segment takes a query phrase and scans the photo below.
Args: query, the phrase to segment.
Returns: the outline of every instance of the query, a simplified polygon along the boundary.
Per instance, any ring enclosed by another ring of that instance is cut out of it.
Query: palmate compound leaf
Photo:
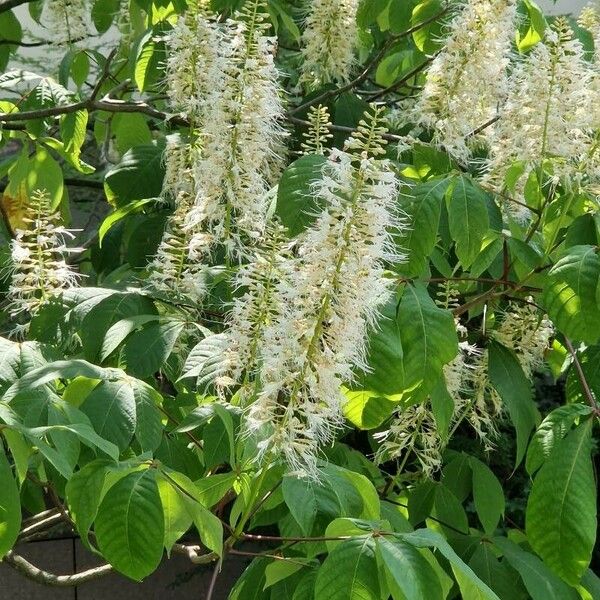
[[[554,572],[571,585],[577,585],[589,565],[595,542],[597,525],[596,508],[596,489],[591,454],[593,420],[589,418],[556,444],[535,478],[527,504],[526,517],[526,531],[529,542],[534,550]]]
[[[360,373],[352,389],[372,391],[374,395],[393,396],[400,394],[409,394],[418,390],[422,395],[432,390],[438,381],[442,371],[442,367],[454,358],[458,350],[458,342],[452,313],[438,307],[429,295],[425,286],[420,283],[406,286],[399,305],[391,301],[381,312],[381,317],[377,326],[370,335],[369,344],[368,362],[370,369],[368,373]]]
[[[98,546],[102,554],[115,569],[133,580],[140,581],[152,573],[160,564],[163,554],[164,530],[164,515],[157,480],[157,472],[154,468],[132,473],[119,480],[105,495],[99,508],[95,523],[95,532]]]

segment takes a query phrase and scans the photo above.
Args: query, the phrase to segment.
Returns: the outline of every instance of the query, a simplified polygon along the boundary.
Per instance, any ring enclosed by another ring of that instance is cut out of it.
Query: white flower
[[[262,235],[266,226],[267,192],[278,175],[285,132],[280,124],[284,115],[277,70],[274,64],[275,40],[264,35],[264,6],[262,0],[254,0],[245,5],[242,21],[228,23],[227,43],[221,46],[222,68],[216,71],[208,87],[213,91],[207,96],[203,128],[201,133],[202,157],[195,165],[196,198],[194,207],[188,216],[188,225],[200,224],[224,244],[228,254],[243,254],[243,247],[254,244]]]
[[[206,281],[208,259],[213,241],[210,235],[201,236],[196,229],[187,226],[187,217],[193,203],[194,193],[193,165],[197,159],[199,151],[194,142],[184,140],[180,135],[168,136],[164,155],[165,169],[162,196],[175,204],[174,213],[170,216],[155,256],[147,268],[149,275],[147,282],[148,289],[173,299],[198,306],[206,292]]]
[[[355,62],[355,55],[358,38],[356,20],[359,0],[312,0],[302,36],[302,69],[300,82],[311,88],[317,87],[328,83],[348,83],[352,68]]]
[[[419,461],[420,471],[424,477],[430,477],[441,468],[444,443],[441,437],[430,407],[426,404],[418,404],[397,410],[388,429],[373,436],[380,444],[376,452],[376,462],[380,463],[401,458],[406,458],[412,454]]]
[[[550,320],[544,315],[540,315],[537,309],[531,304],[511,304],[505,313],[501,325],[491,333],[495,339],[508,348],[514,351],[525,374],[529,379],[537,371],[543,368],[545,352],[549,349],[551,340],[554,335],[554,329]]]
[[[515,32],[516,0],[470,0],[450,25],[450,31],[443,50],[434,60],[428,71],[425,86],[413,113],[418,123],[432,130],[435,142],[441,145],[451,154],[460,159],[469,158],[470,152],[467,143],[470,136],[476,129],[486,124],[497,115],[498,107],[507,94],[507,70]]]
[[[511,77],[509,96],[501,112],[501,118],[492,136],[486,183],[500,191],[504,189],[523,202],[525,184],[531,172],[542,168],[553,177],[550,185],[555,185],[561,177],[569,177],[587,157],[592,143],[590,131],[594,124],[594,109],[595,97],[591,86],[592,70],[585,60],[582,46],[565,23],[559,19],[556,23],[556,30],[549,30],[544,41],[537,44],[528,57],[516,65]],[[522,208],[515,216],[523,220]],[[511,203],[507,208],[513,210],[516,205]]]
[[[312,226],[300,238],[296,257],[287,261],[284,275],[278,284],[281,312],[265,329],[259,376],[262,387],[257,399],[247,410],[247,430],[269,440],[264,447],[283,454],[291,468],[315,475],[318,450],[323,445],[330,443],[343,421],[341,410],[343,399],[340,385],[351,380],[356,367],[367,368],[365,357],[367,328],[375,322],[379,309],[390,297],[392,282],[384,277],[385,261],[397,259],[389,232],[401,225],[395,216],[398,182],[386,161],[378,158],[382,151],[382,129],[377,126],[378,111],[368,122],[362,121],[358,132],[349,140],[346,151],[333,150],[314,192],[326,206]]]
[[[167,36],[168,56],[166,64],[166,79],[170,103],[173,109],[185,114],[195,127],[200,124],[207,105],[207,97],[211,91],[215,69],[224,68],[219,54],[221,46],[225,43],[223,35],[218,26],[201,11],[197,14],[192,10],[181,17]]]
[[[44,16],[47,21],[47,27],[50,32],[57,43],[74,42],[86,37],[89,35],[88,15],[89,8],[86,0],[47,0],[44,6]]]
[[[65,290],[77,285],[78,276],[67,263],[66,258],[69,253],[79,251],[75,248],[67,248],[65,239],[74,237],[71,231],[60,225],[60,214],[51,210],[50,197],[45,191],[36,190],[31,197],[27,216],[23,219],[27,228],[18,230],[11,244],[11,283],[7,294],[8,304],[8,311],[12,319],[18,320],[23,317],[30,317],[36,314],[42,305]]]

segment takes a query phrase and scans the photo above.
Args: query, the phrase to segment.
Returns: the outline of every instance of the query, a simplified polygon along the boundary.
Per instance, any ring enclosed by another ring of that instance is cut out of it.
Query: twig
[[[212,600],[216,586],[217,579],[222,567],[222,558],[215,565],[207,593],[206,600]]]
[[[573,360],[577,373],[578,377],[588,403],[595,411],[599,411],[598,404],[588,383],[580,362],[578,358],[577,353],[570,340],[570,339],[565,336],[565,344]]]
[[[58,514],[54,514],[31,524],[23,528],[19,534],[19,538],[22,539],[27,537],[32,534],[44,529],[51,527],[56,524],[60,522],[64,521],[64,515],[59,512]]]
[[[123,101],[104,96],[101,100],[96,100],[90,97],[89,99],[62,106],[57,106],[21,112],[0,113],[0,122],[6,123],[40,119],[74,113],[81,110],[94,111],[98,110],[113,113],[141,113],[162,121],[168,121],[176,125],[189,126],[188,121],[180,116],[167,113],[158,110],[143,101]]]
[[[37,567],[18,554],[11,550],[7,553],[3,559],[7,564],[26,577],[40,584],[58,587],[65,587],[76,586],[102,577],[111,573],[114,569],[109,565],[104,565],[81,572],[70,575],[58,575],[41,569]]]
[[[407,82],[424,69],[436,58],[439,52],[431,56],[415,67],[400,79],[383,90],[377,92],[368,98],[371,103],[390,93],[402,87]]]
[[[185,556],[194,564],[209,564],[219,559],[219,555],[216,552],[202,553],[202,548],[199,546],[190,546],[182,544],[173,544],[172,551]]]

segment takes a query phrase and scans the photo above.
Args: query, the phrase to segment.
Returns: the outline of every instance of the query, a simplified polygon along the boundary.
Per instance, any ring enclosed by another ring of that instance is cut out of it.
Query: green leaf
[[[469,561],[469,565],[480,579],[487,585],[503,600],[525,600],[527,597],[527,593],[518,577],[515,577],[515,573],[506,560],[500,561],[497,557],[494,546],[487,539],[481,539]]]
[[[135,436],[141,448],[142,452],[153,451],[157,449],[161,442],[163,430],[159,408],[162,403],[162,398],[161,394],[149,385],[142,381],[138,380],[131,381],[136,410],[136,415]]]
[[[310,536],[311,534],[318,510],[318,502],[314,484],[294,475],[287,475],[283,478],[282,485],[282,489],[285,502],[289,509],[291,514],[300,527],[305,536]]]
[[[64,152],[75,156],[74,160],[78,161],[82,146],[85,140],[86,132],[86,128],[88,120],[88,110],[81,110],[66,115],[62,118],[60,126],[61,135],[64,146]]]
[[[600,310],[597,299],[597,291],[600,279],[600,259],[594,246],[584,246],[570,247],[566,253],[547,274],[544,287],[543,304],[549,316],[559,330],[565,335],[573,340],[582,341],[589,345],[596,343],[600,337]]]
[[[136,405],[133,387],[129,381],[125,380],[118,381],[104,381],[94,388],[85,400],[81,407],[82,412],[88,416],[95,430],[99,435],[113,443],[122,451],[128,447],[136,429]]]
[[[372,328],[369,337],[367,362],[370,371],[359,373],[355,386],[357,391],[363,391],[370,395],[389,395],[398,394],[403,391],[404,374],[403,369],[403,348],[397,318],[397,302],[392,300],[380,310],[380,317],[377,327]]]
[[[505,501],[503,489],[497,478],[488,466],[474,457],[470,457],[469,461],[472,472],[473,497],[476,510],[480,521],[486,534],[492,534],[495,530],[501,517],[504,513],[505,507]]]
[[[59,206],[64,194],[64,186],[63,173],[59,164],[50,154],[47,150],[38,147],[36,152],[29,162],[28,171],[25,183],[28,194],[30,195],[37,190],[46,190],[50,196],[52,209],[56,209]]]
[[[98,239],[100,247],[101,247],[104,238],[112,226],[129,215],[138,211],[145,206],[149,204],[157,204],[157,198],[147,198],[145,199],[130,202],[105,217],[100,226],[98,232]]]
[[[409,390],[422,385],[428,392],[432,389],[442,372],[442,367],[454,359],[458,351],[458,343],[454,319],[451,312],[437,307],[423,284],[417,283],[413,285],[406,285],[398,310],[397,321],[403,350],[404,390]]]
[[[529,474],[531,475],[540,468],[551,453],[558,442],[564,438],[576,421],[590,414],[592,411],[591,407],[577,403],[560,407],[551,412],[542,422],[532,438],[528,450],[526,460],[526,467]]]
[[[315,586],[315,600],[380,600],[380,592],[377,576],[377,565],[375,557],[375,543],[372,537],[366,536],[346,540],[335,547],[327,557],[318,571]]]
[[[74,474],[68,481],[66,487],[66,497],[71,517],[74,521],[80,536],[86,545],[88,544],[88,533],[96,517],[101,500],[107,469],[109,462],[105,460],[96,460],[87,464]]]
[[[403,236],[396,239],[401,251],[405,252],[408,259],[400,264],[401,271],[406,273],[410,276],[418,276],[422,274],[428,265],[429,257],[436,243],[443,199],[450,183],[450,179],[435,179],[419,184],[413,188],[408,196],[406,204],[403,203],[403,209],[407,214],[408,226]]]
[[[82,317],[80,329],[85,356],[90,360],[97,360],[102,348],[106,334],[115,323],[125,318],[143,315],[150,315],[157,314],[156,308],[150,299],[139,294],[133,293],[116,293],[103,298],[94,304],[92,300],[82,302],[79,306],[73,309],[76,313],[77,320]]]
[[[512,422],[516,430],[517,436],[517,447],[516,466],[520,463],[524,456],[530,434],[539,419],[539,414],[532,398],[531,384],[525,375],[514,353],[505,347],[497,343],[493,343],[489,345],[488,366],[488,371],[491,384],[496,389],[507,408]]]
[[[469,531],[468,519],[465,511],[461,504],[455,495],[443,484],[436,484],[436,485],[435,497],[433,507],[433,516],[439,520],[442,528],[449,535],[456,533],[456,529],[466,535]],[[445,523],[452,527],[445,527]]]
[[[360,0],[360,3],[358,7],[356,18],[357,24],[362,28],[366,28],[377,20],[380,13],[384,11],[388,3],[388,0]]]
[[[107,198],[119,208],[130,202],[143,199],[156,198],[160,196],[164,174],[164,166],[162,158],[163,148],[157,145],[144,145],[134,147],[126,152],[119,163],[106,174],[104,183]]]
[[[492,541],[500,549],[511,566],[519,573],[532,600],[578,600],[579,596],[576,591],[561,580],[536,556],[524,550],[509,539],[497,537]]]
[[[424,481],[411,490],[408,500],[408,511],[410,523],[415,526],[421,523],[432,514],[436,492],[437,484],[431,481]]]
[[[259,558],[255,558],[252,562],[245,570],[236,583],[229,595],[228,600],[266,600],[270,597],[270,593],[264,591],[264,587],[266,579],[265,574],[266,566],[270,563],[269,559]]]
[[[448,214],[450,233],[456,245],[456,253],[462,265],[466,270],[470,267],[481,251],[483,241],[489,229],[489,217],[486,202],[485,192],[474,185],[471,179],[463,175],[456,179],[448,200]]]
[[[165,531],[164,540],[164,546],[168,554],[176,541],[180,539],[182,535],[188,531],[192,524],[192,518],[190,515],[185,502],[181,495],[169,480],[161,476],[158,480],[158,485],[164,517],[164,527]]]
[[[406,600],[443,600],[444,596],[438,576],[430,564],[415,547],[400,539],[390,540],[380,536],[377,540],[377,547],[388,574],[402,592]]]
[[[136,581],[140,581],[152,573],[160,564],[163,554],[164,528],[164,518],[161,500],[156,479],[157,472],[152,469],[132,473],[119,480],[106,494],[99,508],[95,523],[95,532],[99,548],[103,555],[117,571]]]
[[[162,367],[171,353],[184,325],[181,321],[167,321],[165,322],[151,322],[140,330],[129,336],[123,348],[122,357],[128,373],[141,378],[151,376]]]
[[[526,519],[526,530],[530,544],[535,551],[553,571],[568,583],[576,586],[589,565],[596,538],[596,489],[591,454],[591,433],[593,420],[589,419],[557,443],[535,478],[527,504]]]
[[[424,0],[415,7],[412,14],[411,24],[415,29],[412,35],[415,44],[419,50],[425,54],[432,54],[438,50],[442,37],[442,29],[441,20],[435,19],[435,16],[442,13],[442,4],[440,0]],[[428,21],[427,25],[415,27]]]
[[[154,28],[147,32],[140,42],[135,62],[134,76],[134,80],[140,92],[146,91],[149,86],[160,78],[160,74],[166,62],[166,48],[164,40],[160,33],[165,31],[163,24],[159,24]]]
[[[276,560],[268,565],[265,570],[265,582],[264,589],[271,587],[281,581],[293,575],[305,567],[310,562],[305,559],[293,558],[294,559]]]
[[[232,488],[238,477],[234,472],[222,473],[216,474],[194,482],[198,492],[198,496],[203,505],[210,508],[217,504]]]
[[[303,231],[313,223],[320,207],[313,191],[313,187],[322,177],[323,168],[327,161],[326,157],[319,155],[306,155],[296,160],[284,171],[278,186],[276,213],[287,228],[290,236],[295,236]]]
[[[355,427],[364,430],[369,430],[378,428],[386,419],[390,417],[398,403],[396,403],[384,397],[374,396],[369,391],[352,391],[346,390],[345,395],[346,401],[343,407],[344,415]]]
[[[29,371],[12,385],[5,393],[3,397],[4,402],[8,402],[22,392],[37,388],[52,382],[58,379],[72,379],[78,376],[82,376],[94,379],[102,379],[115,378],[119,372],[115,370],[105,369],[92,364],[84,360],[76,359],[61,361],[56,361],[34,369]]]
[[[12,548],[16,541],[21,527],[21,506],[19,489],[13,475],[11,467],[0,443],[0,560]]]
[[[498,596],[483,582],[477,577],[473,571],[456,553],[444,538],[438,533],[428,529],[421,529],[414,532],[406,534],[397,534],[398,537],[419,548],[435,548],[449,561],[459,584],[464,600],[499,600]]]
[[[95,0],[91,11],[91,15],[94,25],[99,33],[104,33],[109,29],[113,22],[115,15],[117,15],[119,11],[119,0]]]
[[[543,12],[536,3],[531,0],[524,0],[524,4],[528,14],[528,28],[524,34],[517,33],[517,47],[520,52],[525,52],[531,48],[543,39],[545,30],[547,25]]]
[[[171,473],[165,474],[182,499],[195,526],[200,536],[201,541],[205,546],[222,557],[223,551],[223,527],[221,522],[202,502],[202,496],[199,491],[190,479],[181,473],[169,472]]]

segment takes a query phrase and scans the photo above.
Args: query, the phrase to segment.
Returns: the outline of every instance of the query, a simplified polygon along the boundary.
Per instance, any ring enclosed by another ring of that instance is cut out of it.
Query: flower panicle
[[[284,262],[285,275],[277,284],[279,311],[265,329],[258,376],[261,386],[257,399],[247,409],[247,431],[261,434],[264,449],[274,449],[284,455],[291,467],[316,477],[319,449],[332,441],[343,422],[341,384],[352,380],[355,369],[366,369],[366,341],[368,330],[391,295],[391,280],[385,279],[385,266],[393,254],[389,229],[397,225],[394,213],[398,189],[398,182],[388,162],[379,156],[380,112],[375,110],[360,126],[360,131],[348,142],[346,151],[332,150],[321,179],[312,189],[323,209],[310,228],[299,237],[294,255]]]
[[[281,151],[286,134],[282,125],[284,114],[281,88],[278,81],[279,73],[274,63],[275,44],[273,39],[265,35],[267,29],[263,0],[254,0],[245,4],[242,13],[237,20],[227,22],[224,26],[226,42],[219,47],[224,63],[219,80],[214,81],[206,102],[206,112],[201,133],[202,159],[197,161],[194,171],[195,187],[195,203],[187,218],[189,227],[209,231],[214,239],[222,243],[229,257],[243,258],[247,248],[256,244],[262,238],[266,225],[268,205],[267,194],[281,167]]]
[[[433,131],[434,141],[459,160],[467,160],[471,155],[472,133],[497,115],[498,108],[508,93],[508,80],[507,69],[511,56],[511,47],[516,27],[516,0],[469,0],[449,25],[449,33],[443,49],[434,59],[427,73],[427,79],[419,100],[415,105],[412,114],[418,124]]]
[[[68,255],[81,250],[67,246],[67,240],[74,239],[74,233],[62,225],[59,212],[52,208],[50,195],[44,190],[35,190],[31,196],[24,219],[25,228],[17,230],[11,245],[11,283],[7,294],[9,315],[16,321],[35,315],[44,304],[64,291],[77,285],[79,276],[67,262]]]
[[[524,203],[525,187],[530,173],[543,169],[551,174],[551,185],[556,185],[562,177],[577,177],[583,160],[589,160],[590,148],[596,146],[592,133],[597,119],[593,71],[585,59],[583,45],[574,37],[567,21],[559,18],[546,32],[545,39],[534,47],[527,57],[517,63],[511,75],[509,93],[501,112],[501,117],[490,137],[490,153],[483,182],[489,187],[505,192]],[[528,210],[515,203],[509,203],[505,208],[516,220],[524,222],[531,218]]]
[[[300,84],[311,89],[330,83],[343,84],[348,83],[356,60],[356,50],[358,43],[358,31],[356,22],[359,0],[312,0],[305,22],[305,27],[302,37],[302,62]]]
[[[324,155],[327,143],[334,137],[330,131],[331,125],[329,110],[326,106],[320,104],[317,106],[313,106],[309,109],[307,119],[310,125],[307,132],[303,133],[304,140],[301,145],[303,154],[315,154]]]
[[[90,29],[88,21],[88,14],[89,8],[86,0],[48,0],[44,8],[44,15],[47,20],[47,27],[55,40],[59,44],[76,42],[90,36]]]
[[[530,298],[523,304],[511,303],[505,312],[500,326],[492,332],[492,336],[499,342],[508,348],[514,351],[525,374],[529,378],[536,372],[543,368],[545,355],[550,347],[550,343],[554,335],[554,329],[552,323],[546,315],[541,315],[536,307],[532,303],[534,299]]]

